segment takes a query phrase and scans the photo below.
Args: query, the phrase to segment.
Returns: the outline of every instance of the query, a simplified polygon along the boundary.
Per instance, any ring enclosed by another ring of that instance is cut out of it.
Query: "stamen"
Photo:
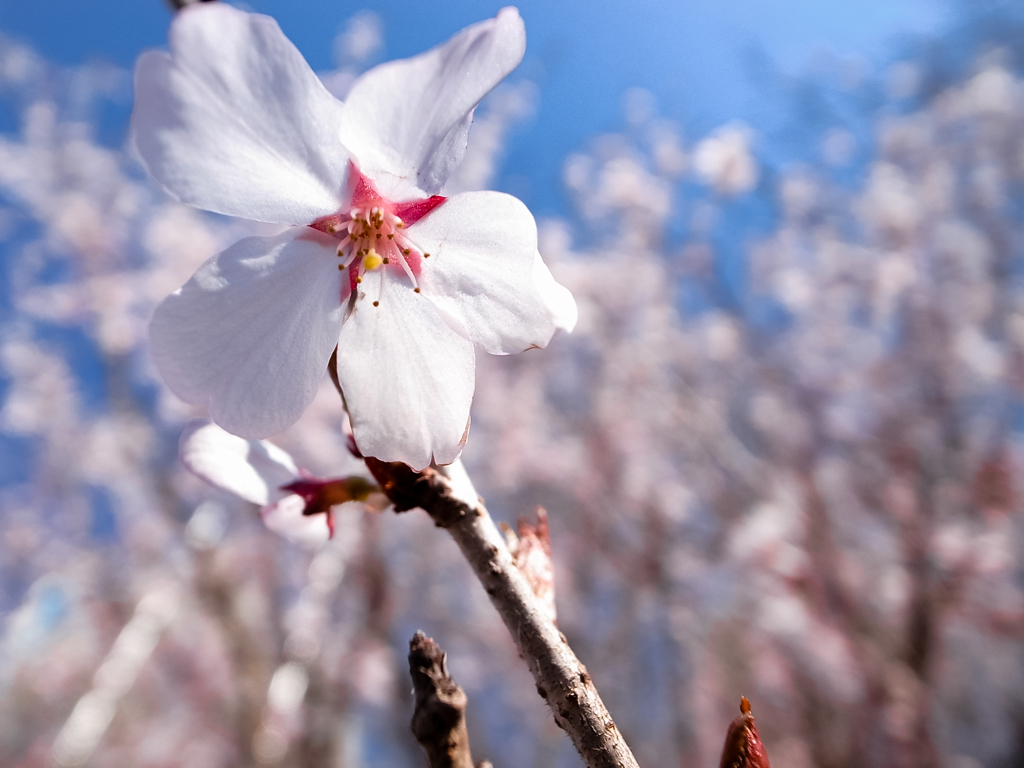
[[[343,261],[339,265],[339,272],[351,267],[353,284],[362,283],[365,272],[378,270],[383,266],[398,263],[411,283],[415,292],[421,293],[417,277],[413,270],[411,257],[427,258],[430,254],[420,254],[418,248],[404,235],[405,221],[382,206],[369,206],[350,209],[347,221],[343,218],[337,223],[332,222],[331,227],[345,236],[338,241],[337,254]],[[388,270],[383,270],[380,277],[379,294],[373,306],[378,307],[382,298],[384,281],[388,278]]]
[[[343,264],[339,265],[339,269],[343,270],[349,267],[358,256],[358,252],[353,252],[351,248]],[[343,254],[339,252],[339,256],[340,258]]]
[[[404,256],[399,258],[399,262],[402,266],[405,273],[418,292],[418,282],[407,260]],[[410,250],[406,249],[403,254],[408,254]]]
[[[373,304],[374,307],[378,307],[380,298],[382,298],[384,286],[386,280],[388,276],[388,270],[383,270],[381,273],[380,280],[378,286],[378,300],[374,301]]]

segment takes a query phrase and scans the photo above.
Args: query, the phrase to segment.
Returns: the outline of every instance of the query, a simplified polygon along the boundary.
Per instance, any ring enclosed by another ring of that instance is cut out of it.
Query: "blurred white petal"
[[[208,420],[196,420],[187,425],[180,438],[179,453],[183,464],[194,474],[214,486],[228,491],[254,504],[265,505],[282,497],[280,487],[297,479],[299,472],[290,455],[280,448],[266,441],[251,441],[232,435]]]
[[[330,537],[330,529],[327,516],[335,513],[332,509],[327,512],[308,516],[303,514],[307,503],[297,494],[289,494],[274,503],[264,507],[261,511],[263,521],[268,529],[294,543],[314,548],[328,541]]]

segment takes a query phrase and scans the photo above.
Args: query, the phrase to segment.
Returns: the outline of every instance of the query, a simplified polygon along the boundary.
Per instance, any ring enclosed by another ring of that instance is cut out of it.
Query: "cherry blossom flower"
[[[213,2],[179,11],[169,31],[170,53],[147,51],[137,63],[133,142],[148,171],[171,195],[188,204],[216,212],[290,227],[275,237],[247,237],[204,263],[189,282],[157,307],[150,329],[155,364],[171,389],[186,401],[206,406],[215,423],[244,438],[265,438],[293,424],[311,402],[337,345],[338,377],[361,453],[419,468],[457,459],[465,440],[474,388],[475,345],[494,355],[546,346],[557,327],[571,330],[576,320],[576,304],[539,257],[535,220],[520,200],[494,191],[441,196],[444,184],[463,157],[475,106],[522,60],[526,35],[517,10],[507,7],[493,19],[468,27],[444,44],[414,58],[383,64],[355,81],[344,105],[329,93],[272,19]]]
[[[261,516],[267,528],[293,542],[312,547],[320,546],[333,535],[333,507],[344,504],[352,504],[361,510],[366,502],[379,510],[381,496],[366,477],[359,475],[323,480],[297,468],[292,458],[286,451],[267,441],[249,441],[231,434],[208,420],[195,420],[187,426],[180,439],[180,459],[191,472],[207,482],[261,507]]]

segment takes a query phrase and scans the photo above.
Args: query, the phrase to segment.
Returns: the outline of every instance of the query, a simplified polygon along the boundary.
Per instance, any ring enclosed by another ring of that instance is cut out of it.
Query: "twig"
[[[430,768],[473,768],[465,717],[467,698],[463,690],[450,675],[446,667],[446,655],[434,640],[418,630],[410,642],[409,663],[415,697],[415,706],[411,726],[414,736],[427,754]]]
[[[550,620],[544,607],[534,594],[526,578],[516,567],[507,545],[476,493],[460,462],[441,469],[428,468],[422,472],[415,472],[402,463],[387,463],[367,457],[367,466],[398,512],[422,507],[434,520],[436,525],[448,531],[473,569],[499,613],[534,677],[538,693],[547,701],[559,726],[569,735],[585,764],[591,768],[638,768],[638,764],[603,703],[585,667],[577,658],[564,637]]]

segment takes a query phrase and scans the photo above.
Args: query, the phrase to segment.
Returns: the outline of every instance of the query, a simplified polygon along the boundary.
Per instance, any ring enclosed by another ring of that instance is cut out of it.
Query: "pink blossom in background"
[[[179,200],[212,211],[291,227],[275,237],[247,237],[206,262],[189,282],[157,308],[150,329],[154,358],[165,381],[185,401],[206,405],[215,422],[246,439],[270,436],[291,425],[311,403],[334,347],[338,347],[338,375],[359,449],[366,455],[405,462],[417,469],[456,460],[465,441],[474,391],[475,345],[497,355],[545,346],[557,328],[573,328],[576,308],[570,293],[557,284],[538,255],[536,223],[522,202],[499,192],[468,192],[446,199],[438,194],[463,157],[474,108],[522,59],[526,37],[517,10],[509,8],[418,57],[377,66],[355,81],[344,105],[329,93],[272,19],[219,4],[190,7],[177,15],[170,30],[170,53],[150,52],[140,58],[136,72],[136,104],[132,122],[134,144],[151,175]]]

